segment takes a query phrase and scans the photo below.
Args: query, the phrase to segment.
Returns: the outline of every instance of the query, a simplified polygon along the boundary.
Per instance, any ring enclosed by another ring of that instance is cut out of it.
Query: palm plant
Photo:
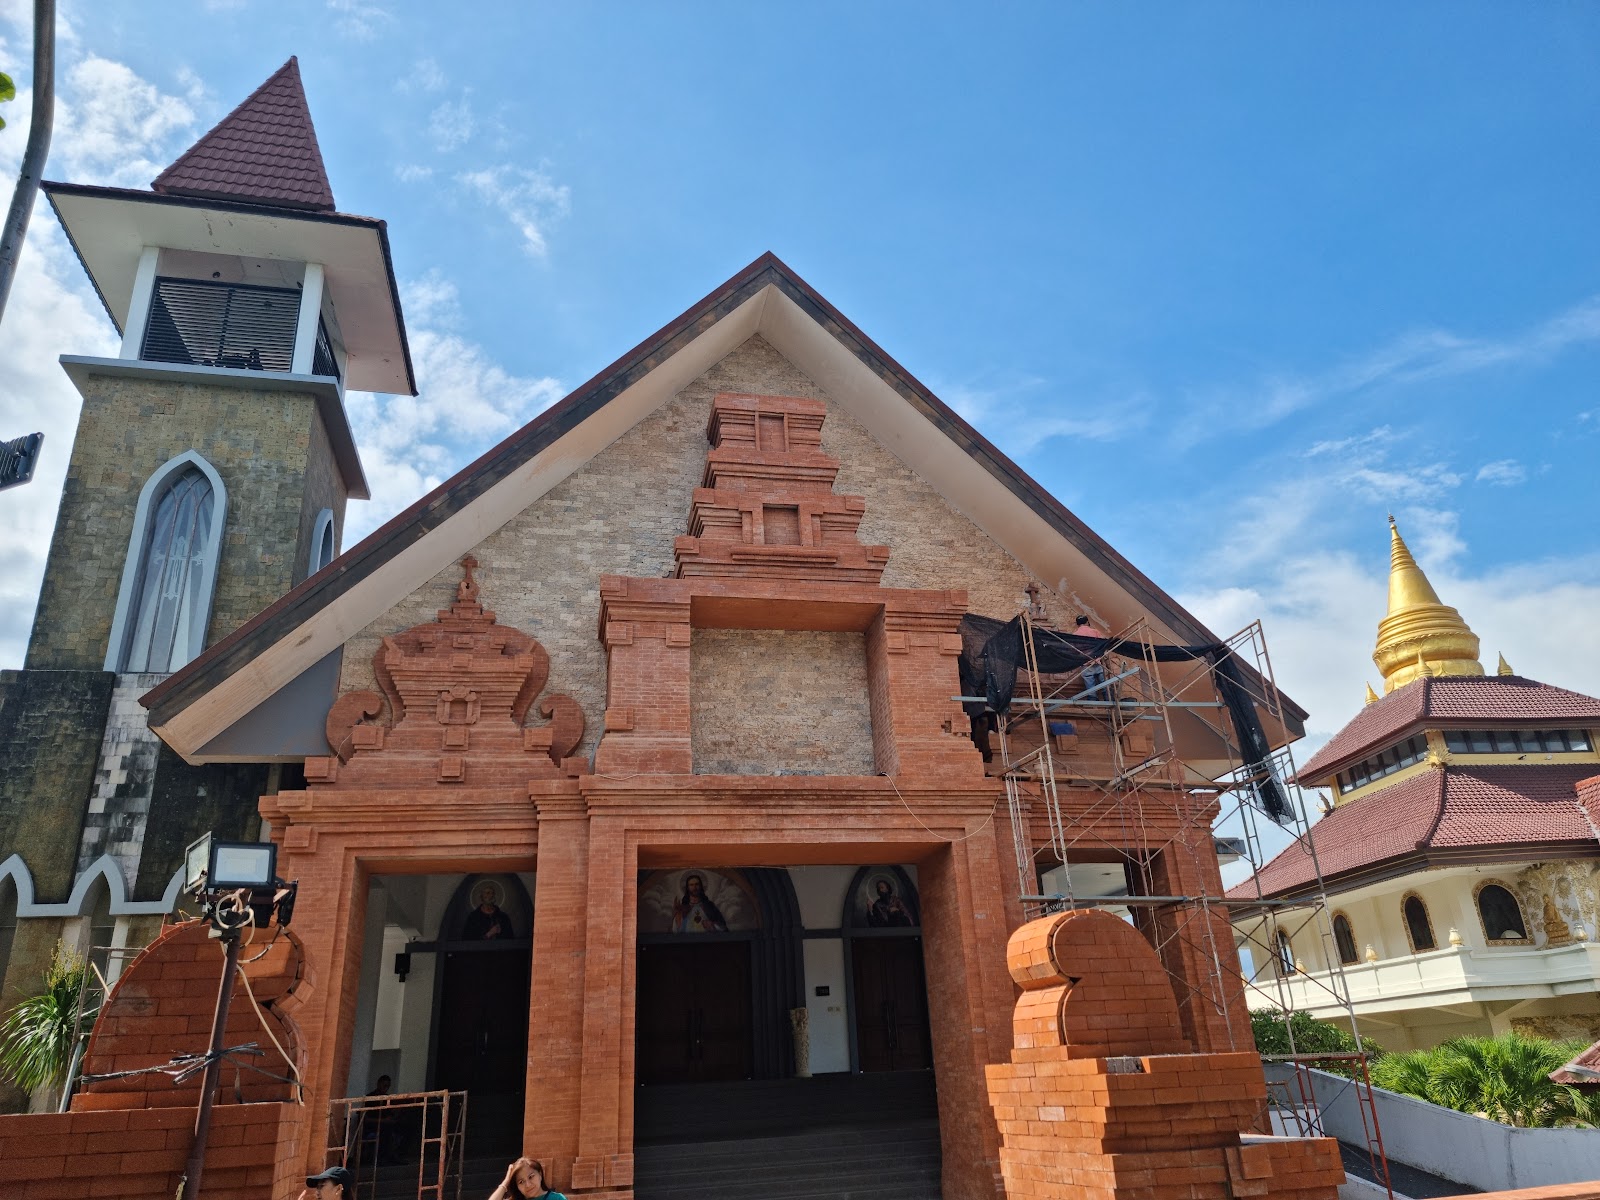
[[[16,1004],[0,1023],[0,1073],[21,1089],[32,1092],[42,1088],[54,1088],[64,1082],[71,1063],[77,1031],[80,998],[89,973],[85,959],[63,943],[58,943],[44,978],[45,990]]]
[[[1459,1037],[1430,1050],[1390,1055],[1373,1066],[1372,1079],[1377,1086],[1518,1127],[1549,1127],[1563,1125],[1595,1125],[1600,1105],[1577,1089],[1551,1081],[1548,1076],[1580,1052],[1583,1046],[1528,1037],[1512,1032],[1496,1037]]]

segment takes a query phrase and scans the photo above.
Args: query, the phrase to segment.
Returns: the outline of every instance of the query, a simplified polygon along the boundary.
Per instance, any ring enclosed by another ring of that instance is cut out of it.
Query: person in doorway
[[[542,1163],[522,1156],[510,1164],[505,1177],[491,1195],[488,1200],[567,1200],[562,1194],[549,1189],[546,1183]]]
[[[1103,659],[1095,658],[1083,667],[1081,692],[1102,687],[1107,677]],[[1074,636],[1087,638],[1106,639],[1109,635],[1104,631],[1095,626],[1087,615],[1078,615],[1073,632]],[[1113,698],[1102,689],[1089,699],[1106,700]]]
[[[307,1177],[305,1189],[301,1193],[299,1200],[355,1200],[355,1192],[353,1175],[347,1168],[340,1166],[331,1167],[316,1175]]]
[[[511,919],[498,905],[499,890],[492,882],[486,882],[477,891],[478,904],[467,917],[463,929],[463,940],[478,940],[511,939],[514,935]]]
[[[703,877],[697,873],[691,873],[684,878],[684,891],[681,898],[674,906],[670,930],[674,933],[726,932],[728,927],[724,918],[716,904],[706,895]]]

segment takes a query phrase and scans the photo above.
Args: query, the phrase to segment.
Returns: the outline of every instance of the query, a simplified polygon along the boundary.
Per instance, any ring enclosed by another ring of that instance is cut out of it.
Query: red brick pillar
[[[556,1189],[567,1190],[580,1145],[584,1007],[582,969],[585,958],[589,825],[584,798],[557,790],[562,786],[533,783],[528,787],[538,814],[539,845],[534,906],[527,1077],[523,1151],[543,1162]]]
[[[1155,910],[1153,915],[1154,935],[1164,965],[1172,977],[1183,1031],[1197,1054],[1252,1049],[1254,1045],[1231,924],[1225,908],[1192,903]],[[1186,831],[1152,856],[1152,888],[1156,895],[1220,898],[1224,892],[1211,827],[1218,806],[1213,802],[1200,812],[1189,814]]]
[[[353,1039],[366,904],[366,880],[353,855],[340,841],[319,835],[315,825],[291,823],[281,829],[279,875],[298,881],[299,887],[291,929],[302,942],[305,978],[284,1007],[286,1016],[296,1024],[303,1053],[301,1071],[305,1105],[289,1109],[281,1127],[274,1197],[295,1197],[304,1186],[304,1177],[323,1169],[332,1100],[341,1097]],[[297,811],[310,809],[312,799],[308,793],[281,793],[262,800],[263,815],[277,824]]]
[[[969,736],[969,724],[960,704],[951,699],[960,692],[957,663],[961,650],[959,622],[966,609],[965,592],[933,593],[896,593],[867,631],[868,676],[876,767],[884,774],[897,777],[912,773],[947,784],[983,780],[983,763]]]
[[[570,1193],[600,1200],[631,1200],[633,1175],[634,994],[636,962],[637,851],[628,841],[621,821],[594,816],[590,821],[589,850],[586,862],[585,947],[582,976],[568,977],[568,985],[582,992],[582,1061],[579,1112],[579,1154],[573,1164]]]
[[[1002,887],[1003,873],[992,826],[977,818],[969,823],[968,835],[919,865],[927,985],[938,1099],[944,1195],[973,1199],[1004,1196],[999,1164],[999,1136],[988,1097],[985,1072],[988,1063],[1005,1061],[1010,1049],[1010,1017],[1015,991],[1007,970],[1008,906]]]
[[[688,601],[651,600],[643,594],[645,586],[655,581],[602,576],[600,634],[608,661],[605,725],[596,753],[595,770],[597,774],[665,773],[688,774],[693,770],[690,734],[690,617]]]

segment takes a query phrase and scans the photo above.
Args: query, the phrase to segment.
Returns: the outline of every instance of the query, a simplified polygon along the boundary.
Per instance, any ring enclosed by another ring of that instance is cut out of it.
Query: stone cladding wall
[[[139,698],[165,676],[160,674],[119,674],[112,692],[106,726],[79,847],[76,868],[80,873],[107,852],[119,862],[125,881],[135,878],[161,742],[149,728]]]
[[[871,775],[875,773],[865,639],[863,634],[764,630],[705,629],[692,631],[690,701],[693,762],[696,774]]]
[[[319,420],[314,425],[308,450],[297,544],[297,556],[293,566],[293,583],[297,585],[307,577],[311,556],[315,549],[313,542],[317,515],[325,508],[332,509],[334,516],[336,548],[341,548],[346,506],[345,486],[324,424]]]
[[[227,523],[207,642],[212,644],[283,594],[305,571],[300,538],[309,475],[322,470],[314,443],[326,443],[315,399],[310,394],[149,380],[95,377],[84,400],[29,647],[27,667],[86,670],[102,668],[140,491],[152,473],[176,455],[194,449],[219,472],[228,490]]]
[[[551,654],[550,688],[570,694],[583,705],[588,723],[580,754],[591,755],[602,727],[606,680],[604,651],[596,635],[600,574],[667,577],[674,570],[673,539],[686,533],[691,496],[704,471],[711,400],[719,391],[822,398],[829,406],[820,449],[842,460],[835,491],[866,496],[867,508],[859,540],[892,548],[883,587],[967,589],[973,612],[1009,617],[1021,608],[1029,576],[1020,563],[953,508],[767,342],[757,335],[733,351],[580,469],[473,550],[481,565],[478,577],[501,621],[535,636]],[[372,658],[382,637],[425,621],[450,604],[460,573],[454,562],[345,645],[341,688],[373,688]],[[1068,623],[1075,610],[1047,590],[1043,599],[1055,619]]]
[[[85,805],[94,784],[115,676],[97,669],[78,671],[0,671],[0,856],[20,853],[32,874],[37,902],[66,901],[73,881]]]

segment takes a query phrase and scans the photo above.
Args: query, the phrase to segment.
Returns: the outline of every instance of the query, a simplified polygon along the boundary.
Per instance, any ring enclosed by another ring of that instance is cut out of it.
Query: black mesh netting
[[[1288,801],[1269,764],[1271,749],[1246,683],[1243,665],[1226,644],[1144,646],[1140,641],[1070,635],[1034,625],[1034,646],[1039,669],[1042,674],[1058,674],[1077,670],[1105,654],[1122,654],[1140,661],[1152,651],[1157,662],[1204,661],[1212,666],[1218,693],[1237,731],[1248,772],[1253,776],[1262,807],[1280,824],[1290,817]],[[986,701],[968,701],[963,704],[976,729],[993,714],[1006,714],[1011,704],[1019,668],[1024,669],[1022,617],[1006,621],[968,614],[959,625],[963,646],[959,666],[963,697],[986,696]]]

